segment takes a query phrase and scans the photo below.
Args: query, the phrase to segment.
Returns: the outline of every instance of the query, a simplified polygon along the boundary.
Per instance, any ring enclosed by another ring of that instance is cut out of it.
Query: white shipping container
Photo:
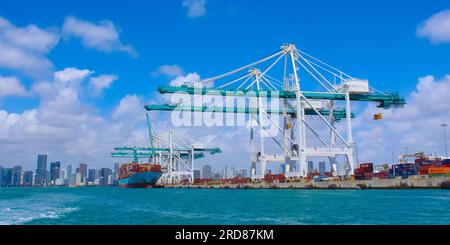
[[[354,94],[363,94],[370,93],[369,84],[368,85],[368,80],[356,79],[354,80],[345,80],[340,86],[339,90],[343,92],[347,91],[346,90],[345,88],[347,87],[349,91],[349,93]]]
[[[308,100],[312,105],[314,108],[319,109],[323,109],[328,108],[329,103],[328,101],[318,100]],[[305,101],[305,107],[306,109],[310,109],[312,107],[307,103]]]

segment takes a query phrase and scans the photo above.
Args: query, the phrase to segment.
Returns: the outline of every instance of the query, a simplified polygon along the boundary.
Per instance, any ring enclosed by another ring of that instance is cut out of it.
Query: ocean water
[[[293,190],[235,189],[126,189],[111,187],[93,187],[91,188],[0,188],[0,224],[151,224],[321,224],[450,224],[450,190]]]

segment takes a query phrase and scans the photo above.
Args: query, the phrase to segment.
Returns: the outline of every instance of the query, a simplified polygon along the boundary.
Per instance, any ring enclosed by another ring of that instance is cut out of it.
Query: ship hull
[[[157,182],[163,173],[159,172],[142,172],[140,173],[135,173],[130,176],[127,178],[119,179],[119,186],[125,188],[150,188],[155,187]]]

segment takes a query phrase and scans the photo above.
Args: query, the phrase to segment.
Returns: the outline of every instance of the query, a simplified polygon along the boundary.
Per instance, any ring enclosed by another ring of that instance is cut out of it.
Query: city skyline
[[[98,169],[90,168],[88,164],[83,162],[76,164],[67,164],[63,167],[60,161],[56,161],[48,163],[48,158],[47,154],[38,154],[37,157],[35,171],[31,170],[24,170],[20,164],[10,168],[4,166],[0,164],[0,186],[23,186],[21,187],[32,186],[40,187],[49,186],[65,186],[74,187],[98,185],[113,185],[117,187],[119,163],[114,163],[112,168],[102,168]]]
[[[369,80],[370,85],[381,91],[397,91],[407,100],[404,109],[381,110],[368,103],[354,106],[353,135],[358,148],[359,162],[391,163],[392,153],[397,156],[407,147],[409,152],[445,153],[441,126],[450,116],[449,111],[440,109],[450,107],[449,102],[442,99],[450,88],[450,77],[447,64],[450,39],[445,31],[446,20],[450,19],[450,11],[444,1],[435,1],[433,5],[423,2],[405,3],[401,1],[381,4],[377,1],[362,2],[351,0],[341,3],[330,1],[303,2],[286,0],[279,4],[268,1],[241,2],[219,1],[191,1],[196,4],[183,4],[182,1],[142,2],[125,7],[129,11],[122,11],[123,4],[116,2],[105,5],[84,0],[73,3],[61,3],[47,0],[38,2],[18,0],[2,2],[0,13],[0,51],[8,58],[0,59],[0,131],[0,163],[9,167],[20,163],[26,170],[35,164],[34,156],[46,151],[53,161],[74,163],[87,162],[99,167],[111,164],[110,152],[117,146],[146,145],[148,141],[144,105],[148,103],[164,103],[166,98],[155,91],[156,87],[163,85],[178,85],[217,75],[248,63],[276,50],[285,43],[294,43],[299,48],[339,68],[353,76]],[[156,132],[164,132],[170,129],[206,144],[220,147],[223,153],[198,160],[197,165],[211,164],[221,166],[233,164],[240,168],[249,167],[251,159],[248,148],[248,129],[243,127],[174,127],[170,121],[171,113],[152,112],[150,116]],[[373,114],[383,113],[383,120],[373,121]],[[24,13],[20,6],[28,6],[36,11]],[[91,11],[85,11],[82,2],[89,4]],[[432,109],[422,101],[433,103]],[[264,33],[265,38],[254,43]],[[274,16],[269,20],[260,16]]]

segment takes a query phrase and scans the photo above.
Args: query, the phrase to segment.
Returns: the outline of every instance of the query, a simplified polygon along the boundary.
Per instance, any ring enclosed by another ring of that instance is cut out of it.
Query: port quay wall
[[[442,188],[449,189],[448,185],[450,184],[450,177],[438,177],[436,178],[420,178],[398,179],[385,179],[359,180],[331,181],[311,182],[297,182],[275,183],[267,183],[263,182],[259,183],[231,184],[189,184],[169,185],[165,185],[165,187],[172,188],[197,188],[201,189],[205,188],[221,188],[225,189],[229,188],[234,189],[306,189],[437,189]],[[445,183],[447,187],[444,187],[443,183]]]

